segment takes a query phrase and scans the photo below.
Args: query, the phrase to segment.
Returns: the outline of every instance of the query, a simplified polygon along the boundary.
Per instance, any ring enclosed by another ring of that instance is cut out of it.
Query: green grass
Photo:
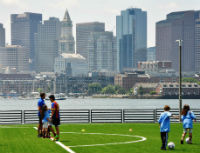
[[[180,139],[182,132],[182,124],[171,124],[171,131],[169,134],[169,141],[173,141],[176,145],[175,150],[160,151],[161,144],[160,135],[158,124],[65,124],[60,126],[60,132],[79,132],[77,133],[61,133],[60,142],[67,146],[83,145],[100,144],[119,142],[134,141],[139,139],[135,137],[128,137],[108,135],[89,135],[86,133],[99,133],[114,134],[135,135],[144,136],[148,140],[141,142],[129,144],[122,144],[101,146],[79,147],[72,147],[71,149],[77,153],[141,153],[157,153],[164,152],[183,153],[181,152],[189,153],[187,152],[195,153],[199,152],[200,148],[200,129],[199,124],[194,124],[193,135],[193,145],[186,144],[182,145],[180,143]],[[37,130],[33,129],[33,125],[12,125],[11,127],[28,127],[26,128],[2,128],[6,126],[0,126],[0,153],[37,153],[35,152],[44,153],[65,153],[66,151],[59,146],[53,142],[47,139],[37,138]],[[134,130],[131,133],[129,130],[130,128]],[[80,131],[85,128],[85,132]]]

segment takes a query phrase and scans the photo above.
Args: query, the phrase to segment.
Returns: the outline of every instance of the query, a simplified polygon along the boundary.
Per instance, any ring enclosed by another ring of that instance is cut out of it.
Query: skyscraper
[[[60,22],[58,18],[54,18],[52,17],[48,19],[50,20],[43,21],[45,22],[38,25],[38,31],[35,35],[35,70],[38,72],[53,72],[54,70],[54,65],[55,57],[59,56],[58,55],[58,41],[60,37]]]
[[[61,34],[59,42],[59,54],[66,53],[74,53],[75,51],[75,44],[73,35],[72,31],[73,25],[72,26],[72,21],[69,15],[68,10],[66,10],[63,20],[61,23]]]
[[[179,48],[178,44],[175,40],[179,39],[183,40],[182,53],[182,70],[185,72],[195,72],[195,66],[197,70],[198,68],[198,62],[197,62],[199,57],[198,54],[200,54],[199,49],[198,37],[200,37],[199,29],[198,27],[198,23],[200,11],[183,11],[179,12],[173,12],[167,15],[167,19],[156,23],[156,59],[160,61],[172,61],[172,68],[176,70],[177,72],[179,69]],[[196,60],[196,65],[195,63]]]
[[[0,23],[0,46],[3,47],[5,46],[5,30],[3,26],[4,25]]]
[[[155,56],[156,52],[156,48],[154,47],[151,47],[147,48],[147,61],[155,61],[156,59],[156,54]]]
[[[195,70],[196,72],[200,72],[200,18],[199,18],[195,20]]]
[[[92,32],[89,37],[88,42],[88,59],[89,71],[93,71],[102,72],[102,71],[106,72],[115,71],[114,66],[116,54],[116,46],[115,39],[112,32]]]
[[[42,14],[33,13],[27,12],[23,13],[25,14],[12,14],[11,17],[11,44],[14,45],[19,45],[23,46],[28,49],[27,50],[29,55],[31,65],[30,68],[32,71],[34,68],[35,51],[34,46],[34,33],[37,33],[38,29],[38,24],[41,23],[42,19]]]
[[[146,61],[147,38],[147,12],[137,8],[132,8],[121,11],[121,15],[116,17],[116,25],[117,45],[117,57],[118,71],[121,72],[125,69],[128,68],[136,68],[137,66],[138,61]]]
[[[91,32],[104,32],[105,30],[105,23],[95,22],[90,22],[86,23],[80,23],[76,24],[76,49],[78,54],[80,54],[86,58],[87,61],[88,58],[88,36],[89,36]]]
[[[61,33],[59,41],[59,50],[58,55],[55,59],[54,68],[54,72],[57,73],[64,73],[68,75],[77,76],[82,75],[86,75],[88,71],[88,67],[87,62],[85,58],[79,54],[76,54],[74,44],[75,46],[74,38],[72,32],[73,24],[72,26],[72,21],[67,10],[66,10],[63,21],[61,23]]]

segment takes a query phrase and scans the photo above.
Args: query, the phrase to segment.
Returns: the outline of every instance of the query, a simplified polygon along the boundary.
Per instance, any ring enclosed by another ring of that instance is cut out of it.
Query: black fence
[[[4,110],[6,111],[1,110],[0,113],[0,124],[23,124],[23,116],[21,115],[24,113],[20,110]]]
[[[163,111],[163,109],[90,109],[92,110],[86,109],[62,109],[64,110],[60,110],[61,123],[156,123],[159,118],[160,115]],[[36,110],[8,110],[6,111],[0,110],[0,124],[29,124],[38,123],[38,111]],[[200,121],[200,109],[192,109],[192,110],[195,114],[197,118],[197,121]],[[171,111],[173,115],[178,115],[179,113],[178,109],[172,109]],[[172,122],[179,122],[179,120],[177,119],[171,119]]]

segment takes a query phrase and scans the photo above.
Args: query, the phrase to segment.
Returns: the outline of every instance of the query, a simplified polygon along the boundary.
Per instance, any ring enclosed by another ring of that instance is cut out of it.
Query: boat
[[[54,94],[55,98],[55,100],[66,100],[67,98],[64,93],[60,93],[58,94]],[[49,96],[48,97],[47,95],[46,100],[49,100]]]
[[[66,94],[60,93],[59,94],[55,94],[55,100],[66,100],[67,99],[65,95]]]

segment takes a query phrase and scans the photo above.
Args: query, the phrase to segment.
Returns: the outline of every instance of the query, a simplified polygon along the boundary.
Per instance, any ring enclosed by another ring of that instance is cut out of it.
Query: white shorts
[[[43,124],[43,128],[48,128],[48,122],[44,122]]]

